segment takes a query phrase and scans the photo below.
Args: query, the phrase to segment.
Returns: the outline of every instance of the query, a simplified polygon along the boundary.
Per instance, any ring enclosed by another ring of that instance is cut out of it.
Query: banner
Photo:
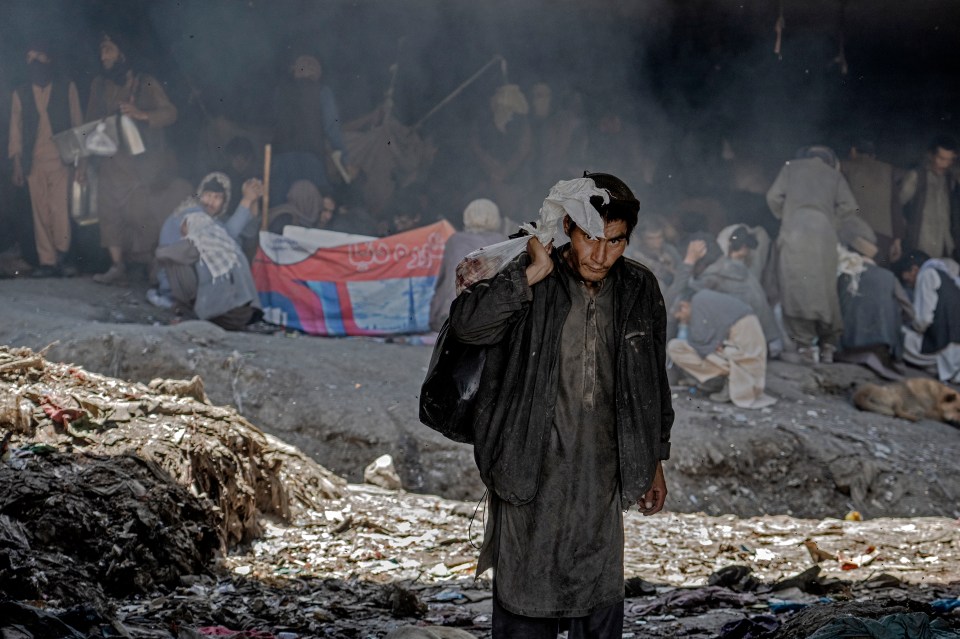
[[[260,233],[260,245],[253,264],[253,274],[267,321],[314,335],[338,336],[357,335],[377,336],[429,332],[429,309],[446,242],[455,230],[446,220],[431,225],[392,236],[338,246],[314,249],[288,237],[265,232]]]

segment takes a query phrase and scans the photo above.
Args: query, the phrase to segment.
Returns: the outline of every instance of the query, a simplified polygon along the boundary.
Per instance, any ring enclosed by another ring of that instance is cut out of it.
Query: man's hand
[[[87,179],[86,164],[86,160],[80,160],[77,165],[74,172],[74,179],[76,183],[82,185],[86,184]]]
[[[240,204],[248,208],[251,208],[253,203],[261,197],[262,197],[264,188],[262,181],[256,178],[250,178],[244,182],[241,188],[242,195]]]
[[[19,188],[24,186],[24,176],[22,167],[21,162],[19,156],[14,156],[14,167],[12,177],[12,182],[15,186]]]
[[[684,263],[692,266],[703,257],[707,254],[707,246],[705,240],[693,240],[688,245],[685,258]]]
[[[663,508],[667,494],[667,490],[661,462],[657,461],[655,476],[651,486],[638,503],[638,509],[642,514],[646,516],[654,514],[658,512]]]
[[[531,259],[531,263],[526,269],[526,276],[528,285],[532,286],[547,277],[553,270],[554,266],[553,261],[550,256],[552,249],[552,243],[545,247],[540,243],[536,236],[532,236],[527,244],[527,252]]]
[[[135,120],[145,121],[149,119],[149,115],[145,112],[139,109],[131,102],[124,102],[120,104],[120,109],[121,113]]]

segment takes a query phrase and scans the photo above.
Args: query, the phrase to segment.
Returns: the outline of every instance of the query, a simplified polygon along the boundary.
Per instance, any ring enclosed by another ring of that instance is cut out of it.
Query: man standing
[[[849,184],[859,206],[859,215],[872,228],[876,235],[878,252],[874,259],[878,265],[885,267],[902,256],[902,240],[905,228],[896,186],[898,177],[896,169],[888,163],[877,160],[874,142],[867,140],[860,140],[850,147],[848,159],[842,163],[842,171]]]
[[[54,77],[52,57],[48,46],[35,44],[28,49],[26,58],[30,76],[30,82],[18,88],[13,94],[11,106],[9,156],[13,163],[13,183],[21,188],[26,180],[30,192],[33,214],[35,240],[39,265],[32,274],[36,277],[49,277],[64,274],[64,258],[70,246],[71,232],[68,203],[69,168],[63,164],[52,135],[82,124],[82,118],[76,86],[72,81]]]
[[[149,187],[160,171],[164,160],[165,147],[162,130],[176,121],[177,111],[156,79],[146,74],[135,72],[130,65],[124,47],[119,45],[115,37],[104,34],[100,43],[101,75],[92,81],[86,116],[88,121],[121,114],[130,117],[139,126],[146,152],[134,157],[125,144],[120,144],[120,149],[114,156],[100,159],[98,178],[99,200],[98,205],[101,245],[109,251],[112,264],[109,270],[94,277],[94,281],[104,284],[120,284],[126,279],[126,262],[132,255],[148,260],[158,240],[141,231],[148,209]]]
[[[837,159],[832,150],[824,146],[812,146],[800,149],[796,159],[786,163],[766,195],[768,205],[774,216],[782,221],[777,244],[779,251],[778,272],[785,326],[789,337],[796,343],[798,359],[804,363],[832,363],[843,327],[836,286],[837,258],[837,228],[842,218],[857,213],[857,202],[839,169]]]
[[[925,166],[907,173],[903,180],[899,200],[903,204],[906,221],[906,250],[920,250],[932,258],[953,257],[960,259],[960,200],[958,196],[956,179],[951,170],[957,160],[957,141],[948,136],[938,136],[930,143]]]
[[[513,637],[556,637],[564,629],[573,637],[621,637],[623,613],[623,510],[636,503],[647,516],[662,510],[667,491],[661,461],[670,457],[670,433],[674,417],[665,367],[666,312],[656,279],[647,268],[621,257],[637,218],[639,203],[624,182],[609,174],[588,174],[585,178],[564,183],[564,228],[571,242],[553,252],[531,237],[526,251],[494,278],[476,283],[455,299],[450,316],[451,333],[464,343],[485,346],[486,359],[473,413],[475,454],[482,479],[489,488],[488,523],[477,571],[494,568],[493,636],[498,639]],[[596,229],[591,237],[584,228]]]
[[[343,139],[338,108],[334,93],[328,85],[322,82],[323,68],[320,61],[312,55],[299,55],[290,66],[291,77],[277,91],[274,97],[274,126],[273,147],[275,168],[273,172],[275,178],[270,195],[271,201],[280,201],[285,197],[292,183],[299,179],[309,179],[323,193],[329,193],[332,186],[326,171],[327,159],[333,157],[344,166],[347,162],[346,149]]]

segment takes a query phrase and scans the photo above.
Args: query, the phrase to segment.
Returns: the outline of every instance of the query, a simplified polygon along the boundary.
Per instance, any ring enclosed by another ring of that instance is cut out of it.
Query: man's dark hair
[[[958,145],[956,140],[954,137],[947,135],[938,135],[932,139],[928,147],[928,151],[932,154],[936,153],[938,148],[956,153],[958,150]]]
[[[249,138],[241,136],[236,136],[230,140],[224,148],[224,152],[227,157],[236,157],[255,158],[255,151],[253,145]]]
[[[858,138],[851,146],[861,155],[876,156],[876,146],[874,142],[867,138]]]
[[[209,192],[225,194],[226,192],[223,184],[218,180],[213,177],[202,184],[199,192]]]
[[[639,208],[639,202],[630,189],[622,180],[610,174],[604,173],[590,173],[585,171],[583,177],[589,178],[593,180],[597,188],[607,190],[610,196],[609,202],[604,204],[603,199],[598,196],[591,197],[590,201],[601,217],[607,223],[621,220],[625,222],[627,227],[626,236],[628,240],[637,224]]]
[[[904,272],[908,271],[914,266],[921,267],[924,263],[930,259],[930,256],[924,252],[919,250],[914,250],[906,253],[896,262],[892,265],[891,269],[896,276],[900,278]]]
[[[732,252],[740,250],[745,246],[751,249],[756,249],[758,246],[758,239],[751,233],[747,227],[743,225],[739,225],[734,229],[729,238],[728,252]]]

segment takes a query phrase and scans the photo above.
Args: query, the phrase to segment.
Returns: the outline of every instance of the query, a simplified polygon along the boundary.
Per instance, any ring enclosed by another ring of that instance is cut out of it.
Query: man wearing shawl
[[[667,492],[661,461],[669,457],[673,411],[665,367],[666,312],[657,282],[650,270],[622,257],[640,205],[624,182],[609,174],[591,174],[555,186],[543,208],[557,204],[564,210],[563,229],[571,241],[554,250],[532,237],[525,251],[491,279],[479,281],[463,291],[452,304],[449,327],[455,339],[484,348],[485,362],[472,411],[476,462],[489,492],[486,532],[477,572],[494,569],[493,638],[556,637],[565,629],[570,639],[621,637],[623,616],[623,511],[636,504],[648,516],[662,509]]]
[[[168,218],[161,231],[160,244],[156,251],[160,289],[148,291],[148,299],[157,306],[176,307],[180,312],[191,312],[201,319],[209,320],[228,330],[240,330],[257,318],[258,297],[247,260],[236,239],[255,215],[252,208],[264,189],[258,179],[247,180],[242,187],[242,199],[232,216],[221,221],[219,217],[229,204],[230,181],[223,173],[212,173],[203,180],[196,196],[188,199]]]

